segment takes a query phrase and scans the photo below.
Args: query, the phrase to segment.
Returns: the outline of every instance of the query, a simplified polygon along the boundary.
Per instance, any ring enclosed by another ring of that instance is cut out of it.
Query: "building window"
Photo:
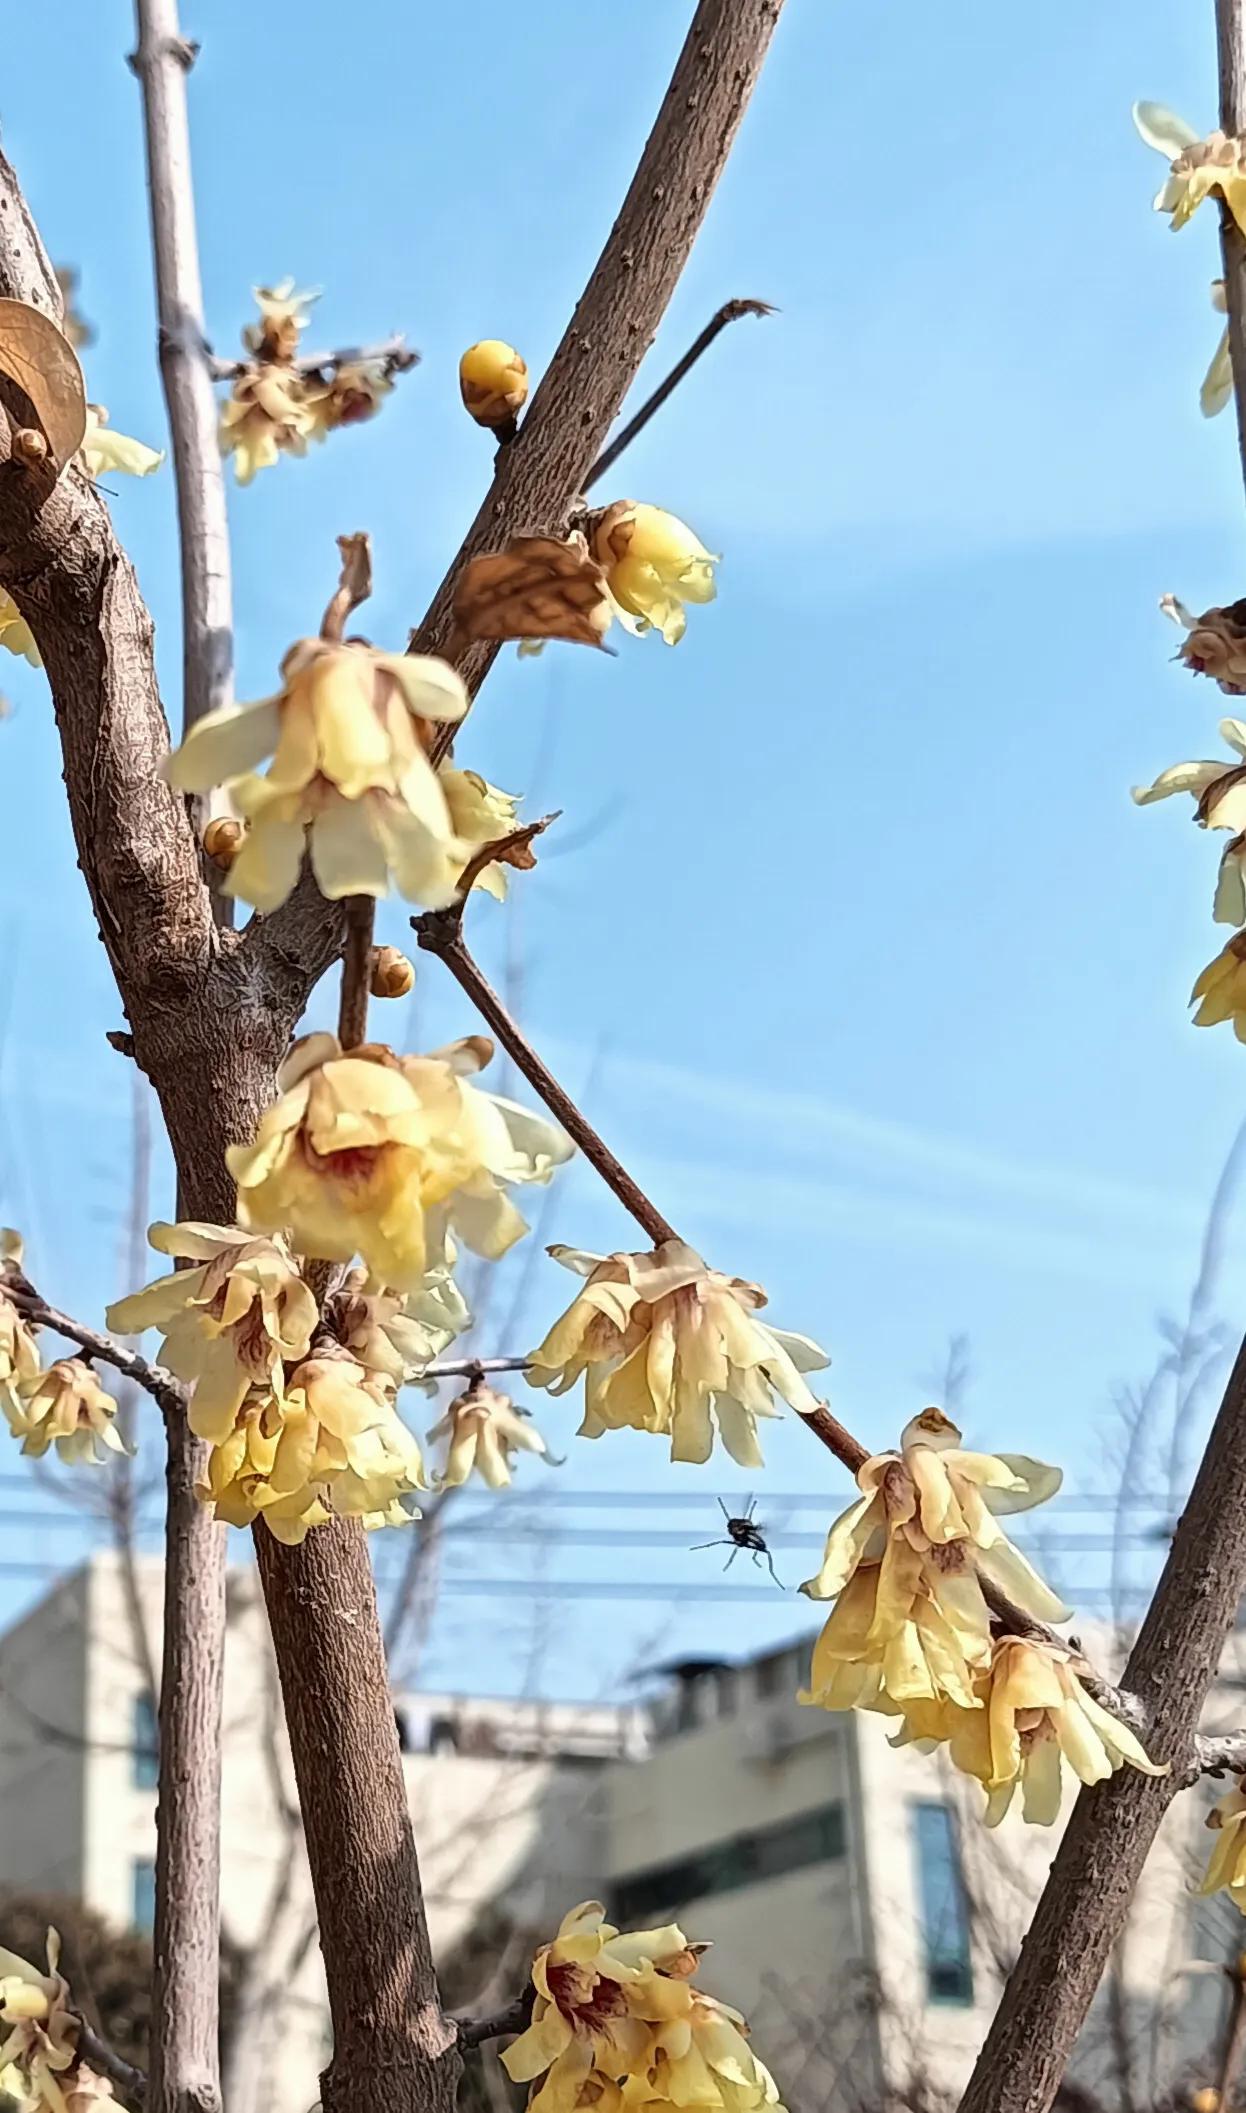
[[[159,1737],[157,1713],[150,1694],[143,1690],[134,1697],[132,1716],[132,1735],[131,1754],[133,1787],[142,1791],[157,1788],[159,1765]]]
[[[726,1893],[842,1857],[845,1849],[843,1812],[839,1804],[831,1804],[770,1826],[733,1836],[679,1859],[635,1873],[615,1885],[613,1903],[617,1920],[628,1926],[715,1895]]]
[[[973,2003],[973,1983],[970,1947],[970,1921],[959,1856],[954,1816],[947,1804],[921,1801],[912,1807],[913,1840],[924,1950],[927,2000],[932,2003],[965,2005]]]
[[[155,1904],[155,1862],[148,1859],[135,1859],[132,1868],[132,1921],[134,1929],[145,1934],[151,1934],[154,1926]]]

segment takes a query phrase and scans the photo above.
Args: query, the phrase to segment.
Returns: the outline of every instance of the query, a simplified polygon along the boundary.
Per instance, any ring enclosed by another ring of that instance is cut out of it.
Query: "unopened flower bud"
[[[412,963],[398,948],[388,945],[375,948],[369,989],[372,996],[379,999],[393,999],[406,996],[414,987],[415,973]]]
[[[209,822],[203,833],[202,844],[204,851],[214,864],[224,871],[228,871],[233,864],[246,835],[245,824],[231,817],[217,817]]]
[[[484,340],[470,347],[460,359],[459,373],[462,402],[476,423],[491,429],[503,428],[512,422],[525,403],[528,393],[527,366],[515,348],[500,340]]]
[[[1189,2102],[1191,2113],[1218,2113],[1220,2098],[1218,2090],[1210,2085],[1191,2091]]]

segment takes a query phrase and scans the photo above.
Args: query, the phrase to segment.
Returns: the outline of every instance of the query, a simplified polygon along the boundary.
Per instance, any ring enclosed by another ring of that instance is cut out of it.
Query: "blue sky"
[[[1135,95],[1167,100],[1201,126],[1215,119],[1212,15],[1167,0],[1058,2],[1025,21],[967,3],[867,10],[790,0],[761,87],[645,376],[655,380],[724,297],[763,296],[779,314],[732,329],[603,492],[668,504],[723,554],[719,603],[693,615],[681,647],[626,640],[616,661],[556,648],[534,663],[503,656],[459,745],[460,760],[567,817],[513,912],[526,1022],[665,1211],[717,1265],[767,1284],[775,1318],[827,1343],[833,1406],[879,1446],[927,1396],[952,1332],[971,1338],[973,1437],[1063,1459],[1073,1488],[1099,1492],[1111,1479],[1113,1390],[1152,1364],[1156,1317],[1184,1300],[1208,1198],[1241,1116],[1246,1056],[1226,1029],[1195,1034],[1184,1016],[1189,983],[1220,942],[1209,920],[1216,851],[1177,806],[1135,813],[1127,787],[1214,740],[1221,699],[1173,666],[1161,591],[1203,607],[1242,591],[1243,503],[1231,419],[1201,420],[1196,389],[1219,330],[1207,298],[1218,255],[1210,213],[1175,241],[1148,208],[1162,169],[1128,122]],[[308,0],[298,17],[223,0],[185,21],[205,46],[190,87],[208,310],[217,347],[233,347],[255,282],[287,275],[322,288],[316,344],[407,332],[424,357],[377,421],[233,494],[240,695],[266,692],[283,649],[319,619],[342,530],[369,528],[378,570],[369,633],[398,645],[421,612],[488,479],[489,446],[457,408],[456,356],[475,337],[503,334],[541,371],[609,225],[674,58],[688,9],[669,0],[549,0],[522,36],[508,6],[375,12],[352,38],[327,0]],[[74,867],[44,680],[5,663],[14,716],[0,730],[0,911],[11,974],[0,1080],[0,1202],[25,1227],[48,1294],[93,1311],[114,1291],[131,1082],[102,1035],[121,1018]],[[128,8],[73,0],[10,25],[4,136],[53,253],[81,266],[83,305],[98,327],[87,376],[121,429],[161,442],[137,88],[126,67]],[[566,1692],[605,1680],[660,1618],[677,1650],[743,1650],[801,1625],[800,1605],[777,1597],[655,1605],[558,1599],[545,1677]],[[166,698],[177,705],[175,505],[169,473],[118,489],[114,511],[156,615]],[[558,1490],[684,1492],[689,1541],[713,1530],[712,1491],[742,1487],[737,1469],[670,1470],[651,1441],[575,1447]],[[465,1597],[439,1627],[428,1670],[448,1680],[469,1649],[492,1685],[514,1679],[506,1617]],[[713,1555],[566,1546],[549,1557],[555,1576],[719,1582]],[[624,1217],[578,1167],[551,1203],[543,1236],[593,1246],[627,1239]],[[774,1426],[766,1457],[773,1491],[840,1494],[844,1479],[795,1426]],[[473,1024],[433,963],[420,969],[418,1030],[429,1045]],[[534,1271],[526,1336],[542,1332],[571,1282],[547,1262]],[[506,919],[485,902],[473,917],[481,954],[500,961]],[[555,1405],[544,1420],[560,1447],[573,1422]],[[14,1555],[52,1542],[10,1526]],[[496,1550],[460,1574],[500,1575]],[[1222,1294],[1232,1317],[1240,1240]]]

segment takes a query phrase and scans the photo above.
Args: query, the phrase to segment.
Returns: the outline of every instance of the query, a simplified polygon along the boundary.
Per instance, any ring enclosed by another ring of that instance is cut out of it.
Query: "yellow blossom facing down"
[[[1231,1021],[1238,1041],[1246,1042],[1246,933],[1237,933],[1195,980],[1190,1002],[1198,1006],[1193,1019],[1194,1025],[1207,1027]]]
[[[149,1229],[149,1243],[158,1251],[199,1266],[178,1270],[108,1307],[108,1326],[124,1334],[140,1334],[150,1327],[163,1330],[162,1360],[177,1377],[194,1386],[189,1413],[190,1428],[200,1437],[219,1444],[232,1430],[239,1409],[252,1386],[266,1387],[281,1396],[284,1362],[306,1354],[319,1317],[316,1300],[283,1242],[236,1228],[196,1223],[156,1224]]]
[[[929,1407],[904,1427],[898,1451],[870,1457],[855,1478],[863,1494],[831,1525],[820,1573],[800,1588],[810,1597],[827,1600],[841,1592],[863,1560],[881,1564],[877,1621],[880,1631],[907,1618],[911,1569],[905,1554],[916,1554],[929,1592],[956,1629],[983,1644],[989,1635],[988,1616],[979,1578],[984,1575],[1037,1620],[1061,1621],[1070,1613],[1006,1536],[996,1519],[1046,1501],[1061,1487],[1062,1471],[1025,1456],[988,1454],[962,1449],[960,1431],[940,1410]]]
[[[23,1454],[42,1458],[54,1443],[59,1458],[71,1464],[101,1464],[106,1454],[99,1447],[124,1455],[128,1450],[115,1423],[119,1404],[102,1388],[91,1366],[77,1357],[54,1361],[45,1371],[21,1382],[12,1401],[0,1400],[14,1437],[20,1439]]]
[[[40,1372],[39,1352],[33,1331],[12,1300],[5,1294],[2,1275],[0,1275],[0,1406],[11,1420],[19,1412],[18,1391],[23,1384],[31,1382]],[[19,1235],[10,1228],[0,1228],[0,1264],[11,1263],[20,1268],[24,1245]]]
[[[42,667],[41,657],[32,633],[10,596],[0,588],[0,647],[27,661],[31,666]]]
[[[1154,210],[1168,213],[1173,231],[1185,225],[1205,198],[1217,193],[1225,202],[1238,226],[1246,233],[1246,166],[1243,162],[1244,142],[1216,130],[1203,139],[1181,118],[1161,104],[1141,100],[1133,106],[1133,118],[1141,138],[1170,162],[1169,174],[1154,201]]]
[[[968,1713],[976,1707],[975,1672],[990,1659],[989,1626],[977,1607],[981,1594],[973,1590],[970,1567],[962,1548],[952,1546],[927,1573],[919,1553],[905,1542],[891,1546],[886,1569],[879,1560],[862,1561],[841,1591],[813,1649],[809,1687],[797,1693],[799,1703],[832,1711],[861,1708],[904,1714],[923,1704],[955,1703]]]
[[[316,430],[316,418],[303,380],[294,369],[271,364],[248,368],[235,379],[220,414],[219,439],[221,453],[233,456],[236,479],[240,486],[247,486],[259,471],[275,466],[282,453],[304,454]]]
[[[286,363],[293,359],[298,350],[301,333],[310,323],[310,308],[320,296],[316,291],[297,290],[294,279],[286,278],[275,286],[253,288],[253,297],[259,309],[259,322],[246,325],[242,333],[244,345],[261,360]]]
[[[689,1948],[681,1930],[674,1925],[623,1935],[605,1920],[601,1903],[589,1901],[564,1916],[555,1940],[536,1951],[531,1975],[536,1992],[531,2025],[500,2054],[502,2063],[513,2082],[530,2082],[554,2067],[558,2073],[543,2101],[553,2112],[577,2104],[576,2092],[592,2068],[616,2079],[645,2059],[651,2026],[690,2009],[686,1964]],[[663,1974],[664,1964],[677,1970]]]
[[[223,708],[198,720],[167,764],[168,779],[183,791],[204,792],[221,783],[250,826],[224,882],[228,892],[269,913],[287,898],[297,881],[306,847],[320,891],[332,900],[360,892],[381,897],[393,882],[405,897],[435,908],[450,902],[467,852],[453,832],[446,800],[424,746],[433,725],[456,722],[469,704],[463,681],[445,662],[431,657],[382,653],[365,645],[304,639],[282,661],[283,688],[277,695],[242,708]],[[269,754],[274,758],[266,776],[255,775],[255,766]]]
[[[1209,418],[1219,414],[1231,399],[1233,392],[1233,377],[1228,325],[1226,324],[1200,389],[1200,408],[1204,416]],[[1213,309],[1220,315],[1227,314],[1227,296],[1224,279],[1212,281],[1211,298]]]
[[[757,1439],[757,1420],[778,1415],[776,1394],[800,1413],[811,1413],[818,1405],[802,1375],[830,1362],[810,1339],[769,1327],[754,1317],[767,1298],[759,1286],[714,1271],[684,1242],[672,1238],[649,1253],[592,1254],[557,1245],[548,1250],[559,1263],[587,1279],[585,1287],[531,1357],[528,1382],[561,1395],[585,1378],[585,1412],[579,1435],[596,1438],[607,1430],[628,1427],[669,1436],[673,1460],[704,1462],[711,1456],[715,1427],[732,1458],[746,1466],[762,1465]]]
[[[70,1987],[59,1971],[60,1939],[55,1929],[48,1929],[46,1974],[13,1952],[0,1948],[0,2073],[16,2070],[24,2091],[23,2113],[65,2113],[65,2093],[75,2064],[79,2022],[70,2005]]]
[[[622,2088],[625,2108],[661,2105],[720,2109],[720,2113],[754,2113],[754,2109],[773,2108],[783,2113],[777,2082],[749,2045],[746,2022],[741,2013],[693,1988],[687,2012],[653,2027],[642,2073],[628,2076]]]
[[[361,1270],[352,1271],[329,1303],[330,1322],[340,1342],[371,1372],[380,1372],[398,1384],[418,1380],[427,1365],[471,1324],[471,1312],[452,1274],[455,1253],[451,1242],[444,1257],[426,1273],[417,1289],[404,1295],[377,1285]]]
[[[152,474],[164,462],[164,453],[109,427],[107,409],[100,405],[87,405],[87,428],[80,451],[87,473],[94,479],[113,472],[141,477]]]
[[[1193,672],[1210,677],[1224,693],[1235,696],[1246,695],[1246,599],[1210,609],[1196,616],[1175,595],[1165,594],[1160,599],[1160,610],[1188,633],[1175,656]],[[1222,722],[1222,734],[1227,723],[1240,731],[1239,722]]]
[[[426,1488],[418,1444],[396,1413],[393,1382],[367,1370],[348,1354],[308,1358],[290,1374],[281,1400],[258,1389],[243,1403],[231,1432],[211,1449],[206,1478],[197,1493],[224,1522],[247,1527],[260,1517],[275,1537],[291,1545],[302,1541],[309,1529],[335,1514],[363,1518],[365,1523],[407,1520],[418,1515],[401,1506],[402,1495]]]
[[[516,1449],[548,1458],[547,1444],[530,1420],[516,1410],[510,1398],[480,1382],[453,1399],[447,1412],[428,1432],[430,1442],[448,1439],[447,1461],[438,1478],[439,1487],[456,1487],[465,1484],[474,1470],[491,1489],[505,1487],[511,1484],[511,1456]]]
[[[455,835],[475,852],[482,845],[499,840],[515,829],[519,798],[492,785],[475,772],[444,767],[439,775]],[[500,901],[505,899],[508,886],[507,869],[495,861],[481,870],[474,879],[473,886],[484,890]]]
[[[592,553],[605,571],[607,586],[622,624],[635,632],[658,629],[667,644],[677,644],[686,629],[685,603],[704,604],[715,599],[716,589],[713,567],[719,561],[679,519],[655,506],[622,501],[606,508],[596,524],[591,541]]]
[[[1232,764],[1223,760],[1191,760],[1168,767],[1149,787],[1133,787],[1131,795],[1136,805],[1147,805],[1182,792],[1189,792],[1195,801],[1195,819],[1201,827],[1239,832],[1246,827],[1246,722],[1225,717],[1218,727],[1222,738],[1241,761]]]
[[[464,407],[478,424],[494,430],[506,426],[524,406],[528,392],[528,372],[526,364],[515,348],[499,340],[485,340],[473,345],[463,354],[459,364],[460,391]]]
[[[994,1645],[989,1669],[980,1686],[978,1708],[947,1710],[941,1720],[910,1717],[909,1734],[928,1747],[946,1739],[952,1764],[981,1781],[987,1793],[986,1824],[996,1826],[1006,1814],[1020,1785],[1025,1821],[1049,1826],[1060,1816],[1062,1758],[1085,1785],[1103,1781],[1125,1764],[1153,1777],[1168,1774],[1168,1764],[1152,1763],[1134,1732],[1089,1695],[1078,1676],[1075,1652],[1030,1638],[1002,1637]]]
[[[239,1209],[244,1222],[267,1231],[287,1226],[299,1252],[345,1262],[358,1253],[378,1282],[397,1291],[419,1293],[428,1267],[443,1264],[447,1236],[455,1232],[476,1252],[496,1260],[527,1228],[504,1190],[509,1183],[544,1182],[573,1149],[562,1131],[516,1105],[470,1086],[466,1076],[492,1057],[492,1043],[477,1037],[428,1056],[400,1057],[378,1044],[343,1055],[333,1036],[315,1035],[296,1046],[278,1078],[283,1095],[263,1116],[253,1145],[230,1147],[226,1159],[240,1190]]]
[[[1207,1814],[1205,1825],[1216,1832],[1216,1839],[1204,1877],[1196,1890],[1203,1895],[1209,1895],[1223,1889],[1227,1891],[1240,1912],[1246,1913],[1246,1780],[1239,1776],[1236,1786],[1218,1801]]]
[[[311,437],[321,441],[331,432],[343,427],[364,422],[375,414],[383,400],[393,391],[394,383],[381,361],[344,361],[322,379],[306,384],[306,399],[311,419]]]

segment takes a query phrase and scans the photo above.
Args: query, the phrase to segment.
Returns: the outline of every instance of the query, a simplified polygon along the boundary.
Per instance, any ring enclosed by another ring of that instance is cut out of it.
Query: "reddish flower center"
[[[575,2031],[588,2035],[609,2031],[610,2020],[625,2014],[627,2007],[623,1989],[617,1982],[595,1975],[589,1968],[573,1963],[555,1963],[547,1966],[547,1982],[555,2005]]]

